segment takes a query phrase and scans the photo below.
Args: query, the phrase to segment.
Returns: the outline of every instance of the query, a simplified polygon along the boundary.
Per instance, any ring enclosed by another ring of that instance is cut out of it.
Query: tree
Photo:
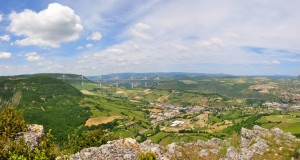
[[[26,126],[25,121],[21,112],[16,110],[15,110],[13,106],[9,106],[8,108],[1,111],[0,116],[0,136],[2,137],[6,137],[12,139],[15,137],[17,133],[23,132],[25,131],[27,127]]]
[[[160,132],[160,128],[159,124],[157,124],[155,129],[155,133],[159,133]]]
[[[37,147],[32,150],[29,143],[25,142],[24,137],[20,136],[19,137],[19,133],[26,131],[27,126],[23,117],[23,114],[19,111],[15,110],[13,106],[9,106],[9,107],[2,110],[0,114],[0,159],[18,160],[33,159],[38,159],[42,160],[55,159],[56,155],[54,153],[55,147],[52,135],[48,132],[46,135],[41,141]]]

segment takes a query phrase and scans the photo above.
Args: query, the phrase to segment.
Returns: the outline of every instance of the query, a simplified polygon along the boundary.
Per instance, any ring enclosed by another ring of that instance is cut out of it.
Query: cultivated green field
[[[183,76],[174,77],[170,76],[159,83],[149,81],[149,86],[145,87],[141,85],[132,89],[129,84],[120,83],[118,88],[105,81],[100,89],[98,84],[85,79],[83,84],[79,81],[63,81],[50,78],[38,78],[27,76],[19,80],[11,80],[7,77],[2,78],[0,85],[1,106],[12,104],[22,109],[28,122],[43,124],[47,130],[51,128],[56,139],[62,142],[67,141],[64,137],[80,135],[98,129],[103,130],[117,138],[132,137],[141,141],[149,139],[156,143],[166,145],[173,142],[201,140],[206,140],[213,137],[224,138],[229,137],[239,132],[242,127],[250,128],[254,125],[260,125],[266,128],[278,127],[297,136],[300,136],[300,111],[290,110],[279,110],[271,109],[263,105],[266,101],[294,105],[300,104],[296,98],[292,99],[282,93],[299,95],[300,84],[298,80],[282,79],[276,79],[261,77],[221,77],[217,78],[209,77],[193,77]],[[187,109],[182,109],[174,116],[152,124],[150,116],[160,111],[162,116],[169,109],[156,107],[155,103],[187,108],[197,106],[202,109],[196,113],[189,113]],[[176,120],[180,120],[186,122],[176,127],[169,126]],[[49,77],[56,77],[62,75],[54,74]],[[79,75],[69,75],[75,77]],[[9,89],[5,90],[7,85]]]

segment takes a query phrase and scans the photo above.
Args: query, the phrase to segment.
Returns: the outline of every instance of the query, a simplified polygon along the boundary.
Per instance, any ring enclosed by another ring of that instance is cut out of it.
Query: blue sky
[[[51,72],[74,73],[88,75],[94,75],[124,72],[178,72],[222,73],[238,75],[300,75],[300,12],[298,8],[300,1],[296,0],[285,1],[281,0],[253,0],[249,1],[231,0],[213,0],[209,1],[203,0],[121,0],[82,0],[78,1],[70,0],[61,0],[55,1],[45,0],[41,1],[25,0],[0,0],[0,75],[8,75]]]

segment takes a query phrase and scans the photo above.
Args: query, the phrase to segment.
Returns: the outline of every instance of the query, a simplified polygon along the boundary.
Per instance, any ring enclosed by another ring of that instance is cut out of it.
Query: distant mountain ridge
[[[265,77],[274,79],[289,78],[296,78],[300,79],[300,74],[299,76],[279,75],[235,75],[219,73],[215,74],[211,73],[200,73],[178,72],[150,72],[148,73],[146,72],[144,73],[128,72],[126,73],[117,73],[105,74],[101,75],[101,79],[103,80],[122,79],[131,79],[131,77],[141,79],[145,77],[154,79],[158,77],[166,79],[190,78],[196,77],[217,78],[227,78],[246,77]],[[65,73],[38,73],[34,74],[27,74],[8,76],[0,76],[0,81],[2,81],[8,79],[17,79],[28,78],[36,76],[45,76],[58,79],[62,79],[62,76],[65,76],[67,80],[68,79],[77,79],[81,78],[82,75],[77,74]],[[100,77],[100,75],[96,75],[94,76],[83,76],[83,80],[86,81],[99,81]]]
[[[39,73],[35,74],[24,74],[20,75],[6,76],[0,76],[0,82],[4,80],[11,79],[15,79],[13,80],[19,79],[23,79],[30,78],[38,76],[43,76],[52,78],[57,79],[61,79],[62,81],[64,76],[66,80],[79,80],[83,79],[83,81],[90,81],[87,77],[80,75],[76,74],[64,73]]]
[[[116,73],[101,75],[101,79],[104,80],[108,80],[108,79],[112,80],[117,79],[132,79],[130,78],[137,79],[142,79],[146,77],[146,78],[151,79],[159,78],[168,79],[188,78],[199,77],[222,77],[226,78],[233,77],[237,77],[232,75],[226,74],[218,74],[200,73],[195,73],[177,72],[160,72],[142,73],[133,73],[128,72],[130,73]],[[100,77],[100,75],[96,76],[88,76],[86,77],[92,81],[99,81]]]

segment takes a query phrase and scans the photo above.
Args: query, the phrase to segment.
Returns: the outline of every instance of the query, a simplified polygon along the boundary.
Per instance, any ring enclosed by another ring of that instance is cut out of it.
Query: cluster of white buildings
[[[279,111],[284,110],[293,109],[300,110],[300,105],[295,105],[291,106],[287,104],[274,102],[268,102],[261,104],[266,107],[268,107],[268,109],[272,109],[279,110]]]
[[[180,111],[178,110],[166,110],[166,111],[159,113],[151,113],[150,118],[152,119],[151,122],[153,124],[169,119],[173,118],[179,115],[180,115]]]
[[[204,111],[205,109],[205,107],[197,106],[192,106],[186,107],[176,106],[171,104],[155,103],[150,104],[156,107],[156,109],[163,111],[158,113],[156,112],[152,112],[150,113],[151,123],[153,124],[177,117],[183,114],[187,113],[198,114]],[[171,126],[175,126],[179,125],[178,121],[173,121],[176,123],[172,123]]]
[[[184,124],[184,122],[183,121],[175,120],[175,122],[174,120],[170,126],[172,127],[176,127],[176,126]]]

